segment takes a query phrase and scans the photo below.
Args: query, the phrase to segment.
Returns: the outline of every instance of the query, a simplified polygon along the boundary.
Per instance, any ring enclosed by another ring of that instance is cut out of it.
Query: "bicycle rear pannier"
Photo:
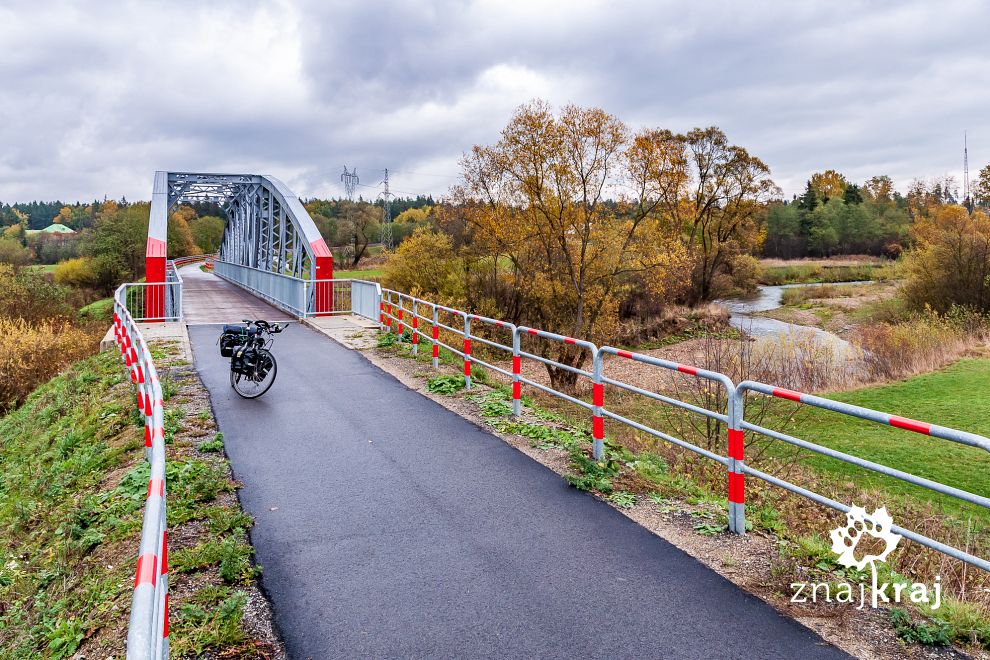
[[[222,334],[219,340],[221,357],[233,357],[235,348],[244,344],[247,339],[247,327],[240,325],[224,325]]]

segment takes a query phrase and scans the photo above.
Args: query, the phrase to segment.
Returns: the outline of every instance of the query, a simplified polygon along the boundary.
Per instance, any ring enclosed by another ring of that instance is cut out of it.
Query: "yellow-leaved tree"
[[[913,230],[916,246],[907,256],[905,265],[907,276],[903,289],[905,300],[916,309],[930,308],[945,313],[955,306],[967,307],[984,313],[990,311],[990,218],[980,210],[971,214],[961,205],[942,205],[934,208],[929,215],[921,216],[916,220]]]
[[[623,122],[602,110],[568,105],[556,116],[547,103],[536,100],[517,109],[495,145],[474,147],[462,160],[464,184],[452,190],[455,206],[443,221],[456,224],[465,235],[463,252],[467,264],[487,259],[490,267],[480,270],[487,281],[466,291],[469,304],[480,305],[479,294],[497,298],[497,305],[512,321],[601,343],[612,337],[618,320],[619,303],[635,282],[646,282],[657,293],[672,282],[671,273],[685,268],[688,256],[678,228],[659,212],[665,195],[683,185],[686,177],[684,145],[662,132],[644,131],[633,134]],[[570,344],[538,340],[530,349],[570,367],[585,366],[588,353]],[[577,375],[564,369],[547,367],[554,387],[573,388]]]
[[[766,234],[759,224],[767,201],[780,192],[771,179],[767,165],[740,146],[730,144],[725,134],[715,126],[703,129],[698,128],[680,136],[661,130],[662,141],[677,145],[683,150],[684,172],[677,179],[677,186],[664,188],[662,192],[660,210],[681,228],[691,263],[691,301],[698,302],[710,300],[723,292],[718,279],[749,266],[742,256],[750,254],[760,247]]]
[[[828,169],[823,172],[815,173],[810,177],[810,184],[816,193],[819,200],[826,201],[830,199],[840,199],[844,196],[845,191],[849,184],[844,175],[832,169]]]

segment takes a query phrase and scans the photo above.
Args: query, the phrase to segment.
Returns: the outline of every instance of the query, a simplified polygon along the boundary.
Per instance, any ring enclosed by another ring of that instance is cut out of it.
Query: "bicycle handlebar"
[[[280,326],[277,322],[273,323],[260,319],[257,320],[243,319],[241,321],[247,324],[256,326],[260,330],[272,334],[280,333],[286,329],[289,324],[285,323]]]

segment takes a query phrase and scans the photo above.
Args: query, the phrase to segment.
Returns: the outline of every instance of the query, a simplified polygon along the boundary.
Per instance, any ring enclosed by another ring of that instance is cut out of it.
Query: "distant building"
[[[69,235],[77,233],[70,228],[60,223],[54,223],[43,229],[39,230],[26,230],[25,234],[28,236],[43,234],[56,235],[54,234]]]

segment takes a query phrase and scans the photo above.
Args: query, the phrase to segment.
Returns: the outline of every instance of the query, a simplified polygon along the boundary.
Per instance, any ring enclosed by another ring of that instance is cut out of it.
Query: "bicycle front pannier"
[[[240,325],[224,325],[222,334],[219,340],[221,357],[232,357],[234,354],[234,349],[244,344],[247,338],[247,327]]]

